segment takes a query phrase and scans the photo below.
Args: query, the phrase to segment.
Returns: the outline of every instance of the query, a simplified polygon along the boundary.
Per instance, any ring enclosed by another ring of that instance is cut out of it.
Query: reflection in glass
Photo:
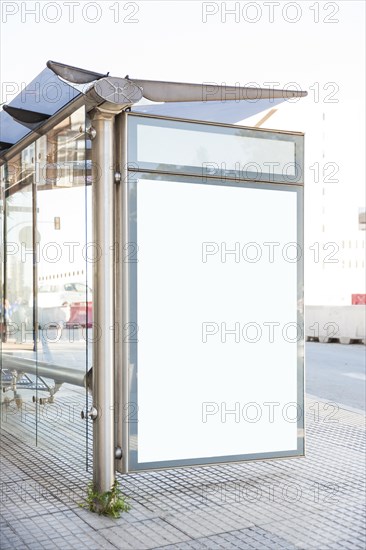
[[[1,165],[0,170],[0,256],[1,260],[0,267],[0,367],[1,373],[3,368],[2,361],[2,344],[6,342],[7,332],[6,324],[8,313],[8,303],[5,297],[4,292],[4,231],[4,194],[5,172],[5,167]],[[0,391],[2,394],[2,378],[0,375]]]
[[[85,369],[87,331],[91,321],[92,278],[88,272],[88,264],[86,260],[86,205],[89,200],[89,193],[85,187],[87,171],[91,169],[90,162],[87,156],[91,149],[86,149],[84,110],[80,110],[68,118],[37,142],[40,158],[40,176],[37,188],[37,227],[39,235],[38,288],[38,315],[42,345],[38,355],[41,360],[78,368]],[[72,357],[66,353],[72,350]]]
[[[2,397],[2,424],[23,439],[38,445],[52,446],[66,438],[71,449],[74,442],[78,449],[78,456],[81,461],[80,434],[88,433],[88,429],[80,418],[80,410],[86,408],[88,395],[84,387],[84,377],[91,364],[90,346],[91,342],[92,291],[89,270],[93,264],[87,262],[86,245],[91,220],[86,218],[90,203],[90,193],[85,184],[91,183],[90,143],[85,138],[85,109],[81,108],[16,156],[2,168],[2,182],[5,200],[3,221],[4,245],[5,250],[2,274],[1,327],[7,326],[4,334],[2,383],[5,391]]]
[[[11,162],[2,167],[2,246],[2,278],[1,313],[2,343],[1,398],[1,425],[7,424],[11,415],[20,427],[21,416],[14,416],[14,412],[21,410],[23,399],[29,401],[32,397],[29,391],[23,392],[24,387],[32,388],[38,384],[35,369],[30,377],[26,379],[23,369],[23,362],[34,359],[36,348],[35,313],[34,302],[34,202],[35,158],[35,145],[33,144],[12,158]],[[27,430],[27,438],[33,438],[35,434],[34,416],[30,415]],[[15,431],[13,425],[10,430]],[[19,363],[16,367],[14,361]]]
[[[35,173],[34,152],[34,143],[18,155],[7,168],[7,175],[5,185],[5,210],[6,214],[5,225],[6,248],[5,253],[4,294],[7,312],[7,339],[19,353],[34,349],[34,318],[33,285],[33,187]]]

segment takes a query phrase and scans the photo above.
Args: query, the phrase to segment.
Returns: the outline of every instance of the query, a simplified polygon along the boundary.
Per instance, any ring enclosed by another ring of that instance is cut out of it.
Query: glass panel
[[[45,68],[42,72],[37,75],[9,104],[10,106],[49,115],[53,115],[68,103],[80,94],[78,90],[62,80],[49,68]]]
[[[81,108],[63,121],[46,135],[41,137],[3,169],[6,197],[4,229],[6,250],[4,266],[4,294],[7,318],[7,341],[3,346],[4,375],[3,384],[7,391],[3,394],[10,402],[3,407],[6,427],[16,433],[23,439],[55,450],[67,440],[66,453],[70,453],[70,460],[88,458],[88,453],[83,451],[82,442],[88,443],[88,426],[80,417],[80,412],[88,406],[88,395],[84,386],[84,378],[91,365],[91,336],[92,294],[87,242],[91,221],[87,214],[90,203],[90,189],[85,186],[91,179],[90,143],[85,138],[85,109]]]
[[[230,178],[241,180],[249,180],[292,183],[303,182],[303,139],[302,135],[251,129],[195,123],[168,119],[161,119],[129,115],[129,162],[132,163],[131,169],[156,170],[160,172],[168,172],[194,174],[205,177]]]
[[[49,415],[56,414],[60,417],[57,427],[59,433],[67,434],[70,448],[80,446],[80,436],[85,430],[85,423],[80,418],[80,411],[85,408],[88,397],[83,386],[83,379],[91,365],[91,353],[92,293],[89,269],[92,264],[87,261],[87,238],[90,228],[90,221],[87,217],[91,189],[86,187],[88,171],[91,167],[89,158],[90,149],[86,147],[85,120],[85,109],[81,108],[37,141],[37,158],[39,162],[37,176],[37,233],[38,237],[37,288],[37,312],[39,328],[39,343],[37,351],[38,366],[51,369],[57,382],[61,387],[51,384],[57,392],[54,397],[47,389],[38,389],[37,399],[41,406],[51,397],[52,404]],[[40,414],[38,437],[45,444],[49,444],[47,426]],[[69,375],[74,380],[69,382]]]
[[[4,235],[4,211],[5,189],[5,167],[4,165],[0,167],[0,257],[1,261],[0,268],[0,394],[3,394],[3,363],[2,348],[3,342],[5,343],[7,335],[6,321],[8,316],[8,304],[5,300],[4,289]],[[0,404],[0,423],[1,425],[2,413],[2,404]]]
[[[35,372],[29,377],[24,377],[23,362],[34,359],[36,344],[34,309],[34,255],[33,251],[34,231],[34,206],[35,148],[33,144],[13,158],[11,162],[3,167],[3,179],[5,194],[4,239],[3,289],[4,307],[4,321],[7,329],[3,334],[3,362],[2,381],[4,392],[2,396],[2,423],[13,429],[13,421],[21,430],[22,415],[18,414],[27,401],[31,403],[33,390],[37,383]],[[35,436],[35,417],[30,413],[25,438],[33,441]],[[26,388],[31,391],[22,391]]]
[[[302,188],[294,186],[242,183],[226,185],[213,181],[204,183],[202,179],[141,174],[130,182],[130,242],[137,243],[138,257],[130,257],[131,325],[139,328],[130,334],[130,357],[131,391],[129,402],[130,453],[130,470],[178,465],[297,455],[303,454],[303,390],[302,337],[300,312],[302,307],[302,222]]]

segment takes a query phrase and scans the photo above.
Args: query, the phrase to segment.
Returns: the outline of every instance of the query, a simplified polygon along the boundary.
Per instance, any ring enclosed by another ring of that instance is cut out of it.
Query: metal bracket
[[[115,453],[115,457],[117,460],[121,460],[123,456],[123,452],[121,447],[116,447]]]
[[[86,417],[88,417],[93,420],[94,420],[97,418],[98,414],[98,412],[96,408],[92,406],[85,414],[84,410],[81,411],[81,417],[83,420],[88,418]]]
[[[55,395],[59,390],[64,382],[55,381],[55,383],[54,387],[50,387],[45,383],[41,377],[39,377],[44,383],[46,385],[47,389],[49,392],[49,397],[38,397],[34,396],[33,395],[32,400],[35,404],[36,402],[42,405],[53,403],[54,403],[55,399]]]
[[[95,128],[92,126],[90,126],[90,127],[86,129],[86,133],[89,137],[90,140],[94,140],[96,136],[97,133]]]

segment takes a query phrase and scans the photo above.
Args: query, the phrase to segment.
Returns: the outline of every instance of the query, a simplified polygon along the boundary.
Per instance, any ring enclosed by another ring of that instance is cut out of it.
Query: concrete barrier
[[[343,344],[347,344],[359,342],[365,344],[366,338],[366,306],[362,305],[351,305],[347,306],[305,306],[305,336],[307,341],[312,340],[323,342],[339,342]]]

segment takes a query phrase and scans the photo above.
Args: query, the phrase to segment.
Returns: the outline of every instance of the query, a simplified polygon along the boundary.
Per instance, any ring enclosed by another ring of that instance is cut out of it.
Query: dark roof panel
[[[64,82],[52,71],[47,67],[21,91],[0,113],[0,154],[26,136],[30,131],[34,130],[50,117],[56,113],[75,98],[82,93],[70,85]]]
[[[59,79],[50,69],[46,68],[9,103],[9,106],[30,111],[46,114],[51,116],[81,93],[70,85]]]
[[[24,126],[14,121],[12,117],[4,111],[0,111],[0,137],[1,147],[0,152],[10,147],[6,146],[6,144],[14,145],[16,143],[31,131]]]

